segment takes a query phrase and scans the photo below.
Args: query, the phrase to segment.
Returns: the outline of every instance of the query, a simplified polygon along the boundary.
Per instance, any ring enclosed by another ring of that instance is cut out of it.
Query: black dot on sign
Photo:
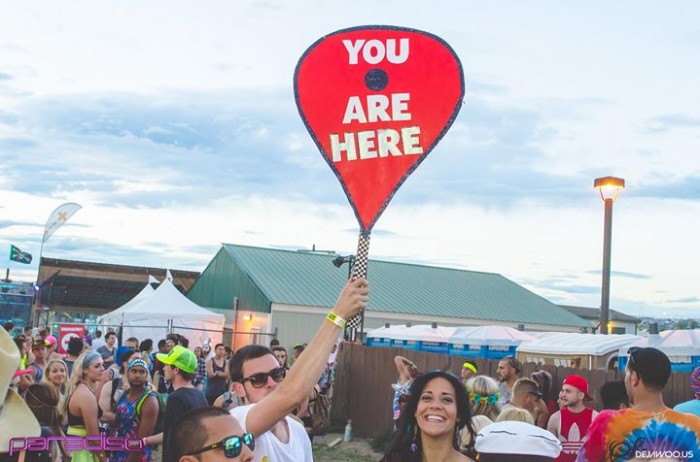
[[[387,86],[388,82],[388,76],[386,72],[381,69],[376,68],[370,70],[366,73],[364,81],[367,88],[374,91],[381,91]]]

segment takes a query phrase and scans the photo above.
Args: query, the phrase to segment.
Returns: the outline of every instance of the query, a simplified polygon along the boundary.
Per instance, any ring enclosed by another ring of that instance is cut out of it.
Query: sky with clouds
[[[313,42],[332,31],[359,25],[388,24],[428,31],[448,41],[463,63],[466,87],[465,103],[451,130],[395,196],[373,230],[370,257],[500,273],[556,303],[590,306],[600,305],[604,204],[592,186],[595,177],[613,175],[625,178],[628,186],[614,206],[611,307],[631,314],[699,316],[700,219],[700,60],[700,4],[689,0],[666,4],[649,1],[594,2],[354,1],[112,1],[6,2],[0,21],[0,248],[14,244],[36,256],[33,265],[10,264],[12,276],[30,281],[35,278],[44,223],[51,211],[63,202],[77,202],[84,207],[46,243],[43,256],[201,271],[223,242],[290,249],[311,248],[354,254],[359,228],[340,186],[311,140],[296,110],[292,82],[297,60]]]

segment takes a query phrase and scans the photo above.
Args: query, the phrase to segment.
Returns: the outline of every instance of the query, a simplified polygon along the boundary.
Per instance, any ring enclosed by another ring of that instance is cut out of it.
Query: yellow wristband
[[[330,312],[329,312],[326,318],[327,320],[341,328],[343,328],[345,325],[347,321],[332,311]]]

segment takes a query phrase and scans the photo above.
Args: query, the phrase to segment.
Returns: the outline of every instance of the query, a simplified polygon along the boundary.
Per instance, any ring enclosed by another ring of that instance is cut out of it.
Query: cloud
[[[611,276],[628,278],[635,279],[643,280],[647,280],[651,279],[651,276],[646,274],[637,273],[624,271],[620,271],[612,270],[611,272]],[[585,273],[592,274],[598,276],[601,274],[601,270],[589,270]]]
[[[670,114],[656,117],[648,121],[643,131],[646,133],[665,133],[673,129],[686,128],[691,128],[700,127],[700,118],[682,114]]]
[[[88,191],[98,203],[118,206],[155,208],[176,204],[192,204],[224,197],[248,196],[252,193],[276,197],[296,196],[319,203],[344,202],[342,190],[305,131],[287,91],[258,91],[159,95],[115,94],[54,96],[34,99],[21,109],[20,125],[32,127],[31,138],[18,127],[14,136],[0,139],[0,149],[7,150],[6,169],[1,173],[15,190],[44,195]],[[530,163],[543,155],[537,144],[557,133],[545,125],[539,113],[513,108],[496,108],[476,99],[461,114],[453,130],[397,196],[404,202],[463,198],[488,202],[510,203],[533,196],[543,200],[561,200],[577,191],[576,180],[530,172]],[[32,182],[22,181],[22,172],[33,171]]]
[[[5,81],[12,80],[12,76],[9,74],[0,72],[0,81]]]
[[[695,200],[700,199],[700,174],[696,173],[674,179],[659,179],[657,176],[657,182],[653,184],[641,184],[636,188],[629,191],[630,196],[672,199],[682,199]]]
[[[16,137],[9,137],[7,138],[0,139],[0,151],[7,151],[2,154],[9,155],[17,151],[24,151],[37,146],[37,143],[33,140],[28,138]],[[21,155],[17,153],[17,157],[21,157]]]
[[[17,123],[18,119],[17,115],[6,111],[0,110],[0,123],[8,125],[12,125]]]
[[[666,303],[679,304],[697,303],[700,302],[700,298],[698,297],[692,296],[694,297],[689,297],[677,299],[667,300]]]
[[[87,191],[96,203],[124,207],[155,208],[241,198],[256,194],[272,197],[295,197],[321,204],[345,203],[344,193],[305,130],[295,108],[291,92],[287,90],[235,90],[206,93],[133,94],[129,93],[70,95],[33,98],[18,109],[12,135],[0,139],[0,147],[6,165],[0,175],[15,190],[46,196]],[[484,207],[510,208],[529,198],[543,204],[564,206],[590,195],[591,172],[571,170],[565,174],[548,173],[532,166],[548,162],[547,144],[564,135],[547,122],[543,113],[481,98],[483,92],[508,92],[507,88],[476,84],[475,94],[462,109],[452,129],[395,196],[394,201],[402,204],[464,201],[477,203]],[[674,188],[649,188],[646,193],[676,197],[698,197],[691,177]],[[23,181],[25,171],[33,171],[32,182]],[[603,104],[595,98],[589,98],[592,104]]]

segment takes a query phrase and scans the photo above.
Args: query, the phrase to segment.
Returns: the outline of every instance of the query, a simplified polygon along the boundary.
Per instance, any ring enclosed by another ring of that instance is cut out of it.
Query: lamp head
[[[595,179],[594,182],[594,187],[598,189],[601,195],[601,198],[605,201],[609,200],[614,202],[618,196],[620,191],[625,188],[625,179],[609,176],[608,176]]]
[[[348,255],[346,256],[339,256],[332,260],[332,263],[338,268],[339,268],[345,263],[353,264],[355,258],[354,255]]]
[[[333,265],[339,268],[345,263],[345,257],[341,256],[339,256],[332,260]]]

